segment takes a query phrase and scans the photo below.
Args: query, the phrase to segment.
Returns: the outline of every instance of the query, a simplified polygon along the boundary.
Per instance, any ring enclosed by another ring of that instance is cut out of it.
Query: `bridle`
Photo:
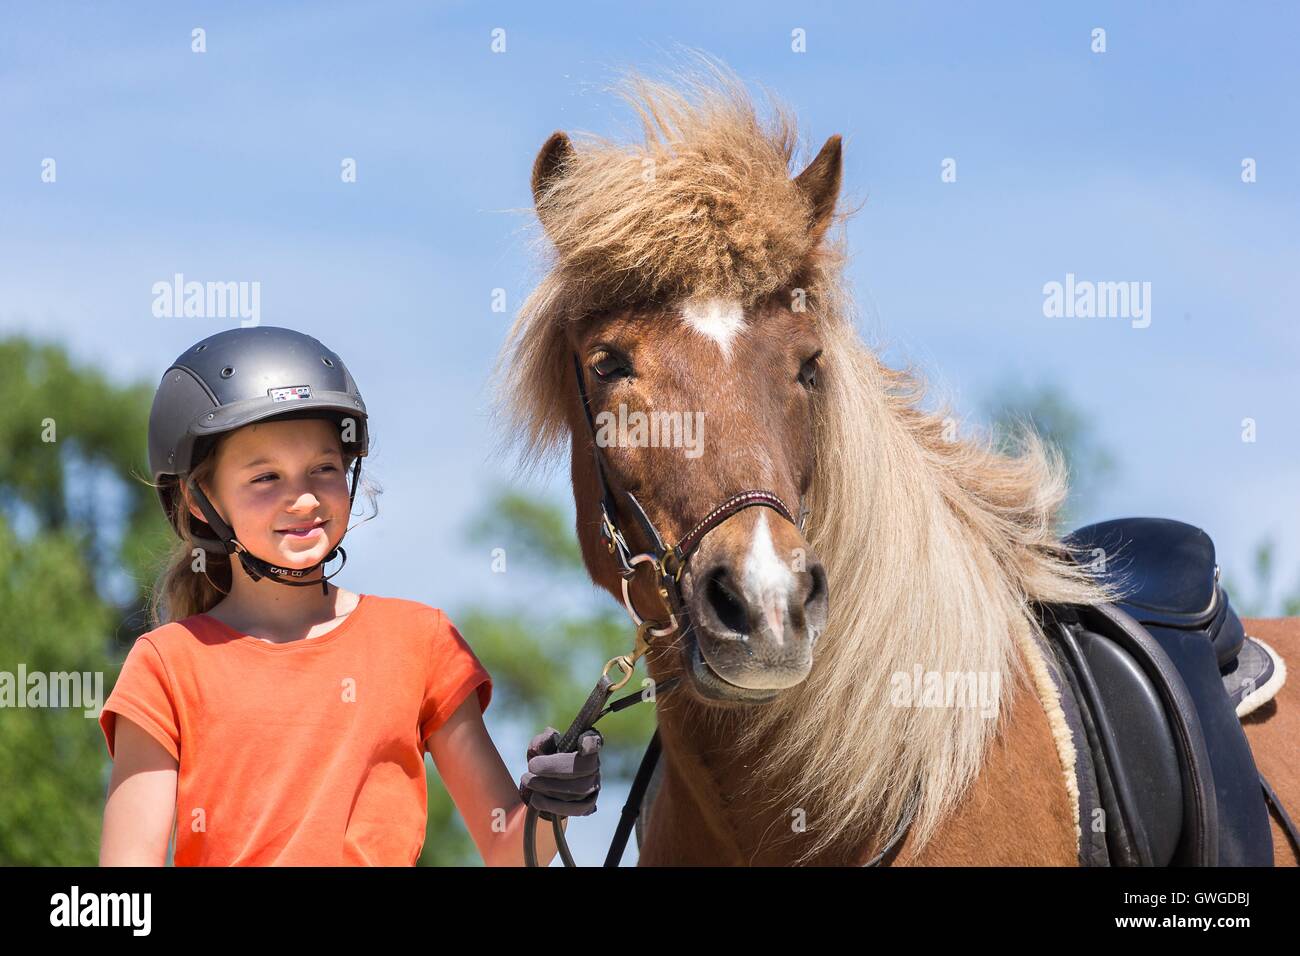
[[[668,546],[633,494],[625,489],[618,489],[651,548],[635,555],[613,517],[619,512],[614,486],[605,470],[580,359],[576,353],[572,356],[577,386],[590,438],[600,495],[601,537],[618,564],[624,606],[637,630],[632,654],[618,656],[607,662],[596,685],[578,715],[557,743],[556,752],[571,752],[577,749],[579,737],[605,715],[672,691],[682,678],[672,677],[649,690],[631,693],[606,706],[609,696],[630,682],[637,661],[650,650],[650,639],[678,632],[684,640],[694,627],[680,589],[680,577],[690,557],[708,533],[739,512],[752,507],[768,507],[796,526],[802,534],[809,511],[801,494],[797,519],[777,494],[762,489],[737,492],[713,508],[673,546]],[[605,861],[605,867],[618,867],[639,812],[662,746],[657,728],[639,767]],[[665,603],[669,618],[667,622],[643,618],[635,608],[629,589],[638,565],[650,564],[656,577],[658,593]],[[526,866],[539,867],[535,842],[537,817],[551,820],[557,850],[566,867],[576,866],[566,841],[559,816],[528,806],[523,839]],[[885,846],[867,865],[873,867],[895,851],[910,821],[910,815]],[[608,675],[615,664],[624,672],[615,684]]]
[[[679,632],[684,638],[691,628],[690,617],[680,591],[680,576],[690,557],[708,532],[739,512],[752,507],[769,507],[802,530],[807,511],[801,499],[799,519],[795,518],[778,495],[766,490],[746,490],[733,495],[712,509],[673,546],[665,546],[664,539],[633,494],[625,489],[617,490],[650,545],[650,551],[634,553],[614,517],[622,512],[603,460],[580,359],[573,354],[575,378],[591,444],[600,498],[600,536],[618,564],[624,606],[637,631],[633,653],[612,658],[605,666],[594,690],[575,720],[557,744],[557,753],[575,750],[579,736],[603,716],[648,698],[641,692],[631,694],[605,707],[608,697],[630,681],[637,661],[650,650],[650,639]],[[606,865],[617,867],[659,753],[659,736],[656,730],[637,776],[637,781],[622,816]],[[669,617],[667,622],[644,618],[635,608],[630,589],[639,565],[650,564]],[[535,840],[536,819],[540,815],[552,820],[558,852],[567,866],[574,866],[558,816],[529,808],[525,824],[524,843],[526,864],[537,867]],[[656,687],[656,693],[667,693],[675,687],[679,678],[672,678]],[[612,682],[608,672],[616,665],[624,672],[617,683]]]
[[[591,443],[600,498],[601,519],[600,532],[608,550],[617,560],[625,609],[639,631],[646,622],[635,608],[629,591],[638,565],[648,562],[655,572],[659,593],[668,609],[669,622],[654,622],[646,631],[650,637],[662,637],[677,631],[680,619],[690,622],[680,590],[680,578],[687,562],[707,533],[741,510],[759,506],[771,508],[802,531],[807,512],[801,496],[799,519],[794,517],[779,496],[767,490],[746,490],[733,495],[714,508],[673,546],[669,547],[634,495],[625,489],[618,489],[650,546],[650,551],[635,554],[613,518],[619,511],[613,484],[609,479],[596,437],[597,433],[580,361],[576,353],[573,357],[575,377]],[[629,661],[632,666],[642,654],[634,654]],[[629,677],[632,669],[628,666],[624,677]]]

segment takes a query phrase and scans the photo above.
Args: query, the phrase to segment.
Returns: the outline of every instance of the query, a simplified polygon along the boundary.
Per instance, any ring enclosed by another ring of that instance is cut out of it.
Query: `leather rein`
[[[637,630],[633,652],[610,659],[582,709],[557,743],[556,752],[573,752],[577,747],[579,737],[605,715],[672,691],[683,678],[674,676],[651,688],[649,695],[638,690],[607,705],[608,698],[631,680],[637,661],[650,650],[650,639],[679,632],[684,639],[694,626],[680,591],[680,576],[690,557],[708,533],[739,512],[752,507],[769,507],[802,531],[809,512],[802,498],[797,519],[776,494],[762,489],[738,492],[713,508],[674,545],[669,547],[632,493],[624,489],[618,489],[651,549],[635,555],[613,517],[620,512],[612,485],[606,472],[580,360],[576,353],[572,356],[577,386],[587,425],[600,493],[601,537],[618,564],[624,606]],[[634,826],[661,751],[660,734],[657,728],[639,767],[605,861],[606,868],[619,866],[629,836]],[[663,599],[669,618],[667,622],[643,618],[635,608],[629,588],[639,565],[644,563],[654,568],[659,596]],[[526,866],[539,866],[536,848],[536,826],[538,817],[551,820],[558,853],[566,866],[575,866],[559,816],[528,806],[523,839]],[[910,814],[882,849],[866,866],[875,866],[897,849],[910,822]],[[624,674],[615,684],[608,675],[615,664]]]

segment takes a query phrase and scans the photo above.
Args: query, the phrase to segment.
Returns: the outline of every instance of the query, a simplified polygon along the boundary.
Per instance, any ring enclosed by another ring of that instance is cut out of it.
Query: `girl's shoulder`
[[[425,633],[441,631],[451,626],[449,618],[441,608],[411,599],[370,594],[363,594],[353,614],[364,611],[364,618],[373,626],[380,623],[387,628],[395,627]]]
[[[358,623],[367,622],[368,626],[389,629],[396,627],[405,630],[423,632],[438,631],[451,625],[443,609],[418,601],[402,598],[362,593],[348,618],[357,615]],[[139,636],[138,641],[147,641],[163,653],[192,644],[196,638],[217,637],[226,638],[229,632],[205,612],[161,625]]]
[[[409,653],[436,655],[460,644],[463,640],[448,616],[441,608],[411,599],[365,594],[353,614],[361,613],[357,625],[373,633],[382,634],[385,645],[390,647],[405,646]]]
[[[360,596],[356,610],[364,603],[368,613],[379,613],[389,616],[419,619],[436,618],[444,613],[440,608],[416,600],[365,593]]]
[[[161,651],[174,648],[179,644],[193,640],[195,633],[202,630],[207,619],[201,613],[179,620],[165,623],[140,635],[135,643],[147,642]]]

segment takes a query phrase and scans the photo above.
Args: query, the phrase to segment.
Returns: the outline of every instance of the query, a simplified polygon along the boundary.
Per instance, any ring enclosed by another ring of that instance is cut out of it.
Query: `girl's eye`
[[[252,483],[263,483],[267,480],[273,480],[279,477],[275,474],[269,473],[252,479]],[[319,467],[318,471],[338,471],[337,467],[331,464],[326,464]]]

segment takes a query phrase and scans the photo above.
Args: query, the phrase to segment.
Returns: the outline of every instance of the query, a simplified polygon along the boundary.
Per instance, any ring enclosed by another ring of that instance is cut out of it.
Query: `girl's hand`
[[[584,816],[595,812],[597,795],[600,789],[599,751],[603,743],[603,736],[594,728],[586,731],[579,737],[577,750],[569,753],[555,753],[560,734],[557,730],[548,726],[546,730],[533,737],[527,750],[528,770],[520,779],[520,797],[525,804],[555,816]]]

